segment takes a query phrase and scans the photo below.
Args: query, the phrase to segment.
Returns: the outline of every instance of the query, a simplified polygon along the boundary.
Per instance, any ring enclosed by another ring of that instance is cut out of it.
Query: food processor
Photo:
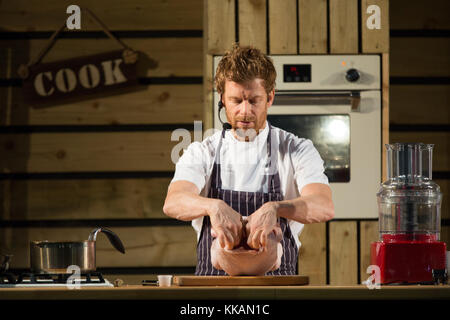
[[[381,184],[377,197],[379,216],[379,241],[371,243],[371,264],[380,267],[380,284],[434,284],[447,282],[446,259],[446,243],[440,241],[440,215],[442,196],[440,188],[432,179],[432,160],[433,144],[415,143],[397,143],[386,145],[388,180]]]

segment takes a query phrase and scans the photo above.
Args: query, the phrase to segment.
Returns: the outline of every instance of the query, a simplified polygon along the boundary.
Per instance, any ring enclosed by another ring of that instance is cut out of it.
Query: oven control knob
[[[347,70],[345,78],[350,82],[355,82],[360,79],[360,74],[357,69],[352,68],[352,69]]]

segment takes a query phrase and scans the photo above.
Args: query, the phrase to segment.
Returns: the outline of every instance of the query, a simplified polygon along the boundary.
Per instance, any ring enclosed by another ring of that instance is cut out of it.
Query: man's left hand
[[[278,205],[274,202],[268,202],[264,204],[257,210],[248,217],[246,227],[246,231],[248,235],[247,243],[250,247],[254,249],[258,249],[266,246],[268,237],[274,231],[276,238],[281,237],[281,229],[279,228],[277,212]]]

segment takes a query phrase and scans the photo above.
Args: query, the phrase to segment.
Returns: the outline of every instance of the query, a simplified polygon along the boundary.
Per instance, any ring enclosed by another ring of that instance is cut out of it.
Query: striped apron
[[[211,186],[209,191],[208,198],[212,198],[221,199],[243,216],[249,216],[259,208],[266,202],[273,201],[282,201],[283,197],[280,186],[280,180],[278,170],[273,174],[267,174],[267,180],[269,185],[267,193],[261,192],[249,192],[229,190],[222,189],[220,161],[215,160],[211,177]],[[283,236],[281,243],[283,247],[283,254],[280,267],[273,271],[267,272],[266,275],[297,275],[298,250],[287,219],[278,217]],[[202,227],[197,247],[197,263],[195,275],[228,275],[222,270],[218,270],[213,267],[211,261],[211,247],[212,243],[211,228],[211,224],[209,216],[204,216]],[[266,165],[266,173],[271,164],[271,125],[267,122],[269,126],[269,132],[267,140],[268,163]],[[216,157],[220,157],[220,150],[223,138],[225,137],[225,131],[224,129],[216,153]]]

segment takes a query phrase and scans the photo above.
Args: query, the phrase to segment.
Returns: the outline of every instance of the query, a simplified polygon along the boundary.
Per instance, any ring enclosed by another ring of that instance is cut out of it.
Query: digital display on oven
[[[311,65],[309,64],[286,64],[284,65],[283,66],[283,75],[284,73],[283,81],[286,82],[311,82]]]

